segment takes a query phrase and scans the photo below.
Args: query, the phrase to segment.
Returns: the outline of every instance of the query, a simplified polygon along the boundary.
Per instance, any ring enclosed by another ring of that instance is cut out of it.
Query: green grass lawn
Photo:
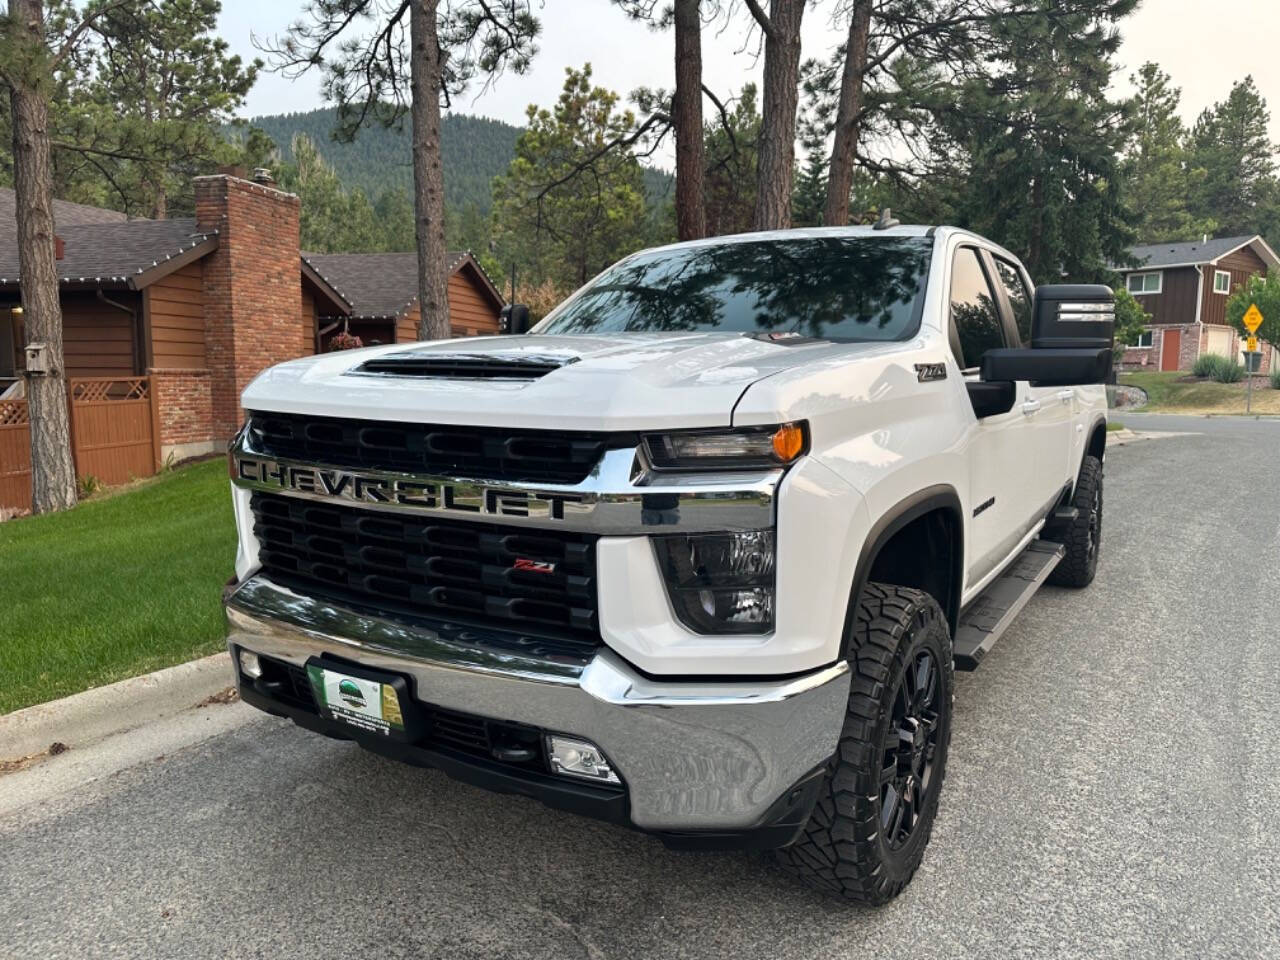
[[[1119,383],[1139,387],[1148,392],[1149,404],[1136,412],[1191,414],[1243,414],[1245,410],[1245,383],[1225,384],[1209,380],[1188,382],[1180,382],[1188,376],[1185,372],[1143,372],[1124,372],[1118,376]],[[1271,389],[1266,378],[1255,378],[1250,412],[1260,414],[1280,414],[1280,390]]]
[[[0,524],[0,678],[0,714],[218,651],[224,645],[220,589],[233,571],[235,540],[225,461],[219,459],[184,468],[101,498],[92,499],[64,513],[19,519]]]

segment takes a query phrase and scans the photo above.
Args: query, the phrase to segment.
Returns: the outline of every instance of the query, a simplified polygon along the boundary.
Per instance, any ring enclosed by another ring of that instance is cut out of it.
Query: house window
[[[1127,275],[1127,288],[1129,293],[1134,295],[1159,294],[1162,290],[1162,273],[1158,272],[1151,273],[1136,273]]]
[[[1231,285],[1231,274],[1226,271],[1214,270],[1213,289],[1215,293],[1222,294],[1229,294]]]
[[[1152,331],[1148,330],[1145,330],[1139,334],[1135,343],[1134,344],[1135,347],[1151,347],[1153,342],[1152,338],[1153,336]]]

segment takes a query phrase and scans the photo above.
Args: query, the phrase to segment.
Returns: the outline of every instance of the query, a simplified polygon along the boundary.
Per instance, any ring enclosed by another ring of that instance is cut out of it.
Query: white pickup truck
[[[511,336],[385,346],[305,358],[267,369],[242,394],[247,418],[228,455],[240,547],[224,600],[238,687],[244,701],[312,730],[467,781],[656,834],[673,846],[772,849],[790,871],[848,900],[876,904],[896,896],[918,868],[937,812],[951,733],[954,669],[973,669],[1042,582],[1082,588],[1093,579],[1100,544],[1106,404],[1114,321],[1112,292],[1099,286],[1033,286],[1010,252],[965,230],[882,222],[875,227],[797,230],[719,238],[639,252],[601,273],[527,333],[528,310],[510,309]]]

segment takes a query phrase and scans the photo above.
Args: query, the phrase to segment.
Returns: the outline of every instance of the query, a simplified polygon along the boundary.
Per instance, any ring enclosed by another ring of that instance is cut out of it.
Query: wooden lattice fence
[[[23,400],[0,400],[0,509],[28,511],[31,505],[30,438],[27,402]]]
[[[159,432],[150,379],[146,377],[125,378],[80,378],[67,381],[73,456],[78,479],[93,478],[102,484],[111,485],[154,474],[159,466]],[[30,510],[30,435],[26,401],[0,400],[0,508]]]

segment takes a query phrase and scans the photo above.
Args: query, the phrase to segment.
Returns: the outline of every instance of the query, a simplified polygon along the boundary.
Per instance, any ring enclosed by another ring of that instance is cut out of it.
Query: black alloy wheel
[[[910,668],[903,672],[893,698],[893,713],[884,738],[879,820],[888,849],[896,851],[909,842],[932,798],[930,792],[936,785],[934,774],[940,733],[940,719],[936,704],[939,687],[939,672],[934,654],[926,650],[919,653]]]

